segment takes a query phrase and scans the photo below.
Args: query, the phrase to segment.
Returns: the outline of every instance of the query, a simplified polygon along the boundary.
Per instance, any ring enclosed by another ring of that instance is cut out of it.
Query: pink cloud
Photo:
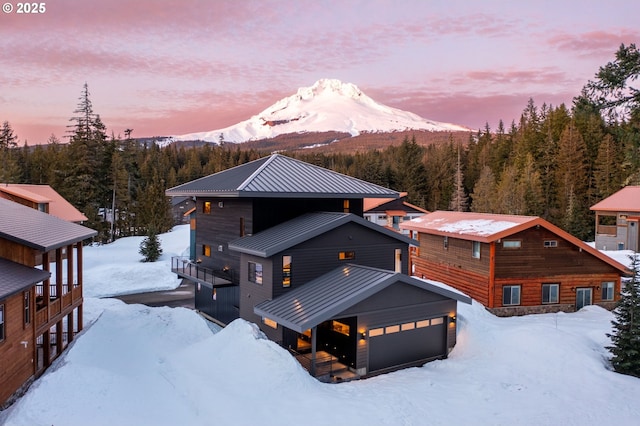
[[[640,31],[627,29],[623,29],[617,32],[603,31],[595,31],[578,34],[561,33],[548,39],[548,44],[552,47],[561,51],[570,52],[579,56],[585,57],[596,56],[606,59],[613,59],[615,53],[621,44],[627,45],[635,41],[640,39]]]

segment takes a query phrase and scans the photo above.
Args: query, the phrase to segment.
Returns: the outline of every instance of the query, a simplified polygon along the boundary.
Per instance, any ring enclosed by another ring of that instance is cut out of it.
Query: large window
[[[512,285],[510,286],[503,286],[503,306],[518,305],[520,304],[520,293],[521,285]]]
[[[559,302],[559,284],[542,284],[542,304],[553,304]]]
[[[251,282],[262,285],[263,281],[263,268],[262,264],[254,262],[248,262],[248,280]]]
[[[601,285],[601,297],[603,301],[610,301],[614,300],[614,293],[615,283],[613,282],[603,282]]]
[[[292,256],[288,255],[284,255],[282,258],[282,283],[283,287],[289,287],[291,284],[291,270]]]
[[[477,241],[473,241],[472,244],[472,257],[478,259],[480,259],[481,247],[481,243]]]
[[[206,214],[211,214],[211,202],[208,201],[203,203],[203,213]]]
[[[5,337],[5,331],[4,312],[4,304],[0,304],[0,341],[3,341]]]

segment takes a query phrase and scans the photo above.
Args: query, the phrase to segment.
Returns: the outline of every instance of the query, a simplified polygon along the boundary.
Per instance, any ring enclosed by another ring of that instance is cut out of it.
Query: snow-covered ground
[[[141,305],[126,305],[115,299],[87,297],[85,301],[85,321],[90,323],[65,354],[13,406],[0,415],[0,424],[11,425],[392,425],[635,425],[640,423],[640,380],[612,372],[607,362],[611,313],[594,305],[577,312],[497,319],[478,305],[459,304],[459,341],[448,359],[360,381],[337,384],[323,384],[310,377],[286,351],[264,338],[254,325],[239,319],[220,332],[192,311],[182,308],[151,308]],[[189,241],[187,225],[161,236],[164,253],[157,265],[140,263],[138,249],[141,238],[125,238],[111,245],[85,248],[85,292],[89,297],[177,287],[178,283],[169,270],[170,255],[182,254]],[[627,264],[626,253],[608,252]]]

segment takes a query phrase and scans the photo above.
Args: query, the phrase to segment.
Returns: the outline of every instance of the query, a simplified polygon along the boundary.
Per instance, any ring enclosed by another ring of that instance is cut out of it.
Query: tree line
[[[537,105],[530,99],[518,120],[506,127],[501,120],[494,131],[489,125],[470,135],[467,143],[450,142],[423,146],[408,137],[398,146],[352,154],[290,153],[293,157],[396,190],[408,192],[408,202],[430,210],[454,210],[541,216],[585,241],[594,237],[593,215],[588,208],[626,185],[640,184],[640,94],[632,84],[640,74],[640,54],[635,45],[621,46],[612,62],[600,68],[593,81],[588,82],[570,106]],[[0,182],[49,184],[88,217],[86,225],[99,231],[97,241],[108,242],[120,237],[166,232],[173,224],[169,200],[163,195],[167,188],[253,160],[268,154],[236,145],[209,145],[189,148],[173,145],[160,147],[153,143],[141,144],[132,138],[132,128],[126,131],[124,137],[107,134],[106,127],[93,109],[88,88],[85,84],[68,128],[68,143],[63,143],[53,134],[45,145],[21,146],[8,121],[0,128]]]

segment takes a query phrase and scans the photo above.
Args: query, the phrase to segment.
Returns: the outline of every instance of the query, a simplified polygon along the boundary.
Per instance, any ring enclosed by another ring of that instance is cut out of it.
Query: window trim
[[[30,290],[28,290],[23,293],[24,297],[23,302],[24,300],[24,325],[25,329],[30,323],[31,325],[31,294]]]
[[[517,306],[521,305],[521,285],[506,285],[502,287],[502,305],[505,306]],[[517,303],[513,303],[513,289],[517,289],[518,290],[517,295]],[[506,297],[504,296],[506,296],[505,292],[508,288],[509,290],[509,295],[510,303],[505,303]]]
[[[541,288],[542,292],[541,297],[541,303],[546,305],[547,304],[558,304],[560,299],[560,284],[558,283],[543,283]],[[555,286],[556,290],[555,301],[551,299],[551,289]],[[549,287],[548,295],[548,299],[549,300],[545,301],[545,287]]]
[[[522,240],[503,240],[502,245],[503,249],[511,249],[515,250],[516,249],[520,249],[522,246]]]
[[[481,243],[478,241],[472,241],[472,257],[475,259],[480,259],[481,257]]]
[[[248,278],[247,276],[248,281],[259,285],[263,285],[263,266],[261,263],[250,261],[248,261]]]
[[[612,281],[601,282],[601,300],[604,301],[614,301],[615,299],[615,283],[616,282]],[[611,292],[611,296],[610,298],[606,297],[605,299],[605,290],[607,293],[607,297],[609,292],[608,290],[609,288]]]
[[[6,330],[5,308],[5,307],[4,303],[0,303],[0,343],[4,342],[5,338]]]
[[[290,255],[283,255],[282,258],[282,286],[285,287],[290,287],[291,285],[291,276],[292,260],[292,256]],[[285,263],[285,262],[288,257],[288,263]]]

